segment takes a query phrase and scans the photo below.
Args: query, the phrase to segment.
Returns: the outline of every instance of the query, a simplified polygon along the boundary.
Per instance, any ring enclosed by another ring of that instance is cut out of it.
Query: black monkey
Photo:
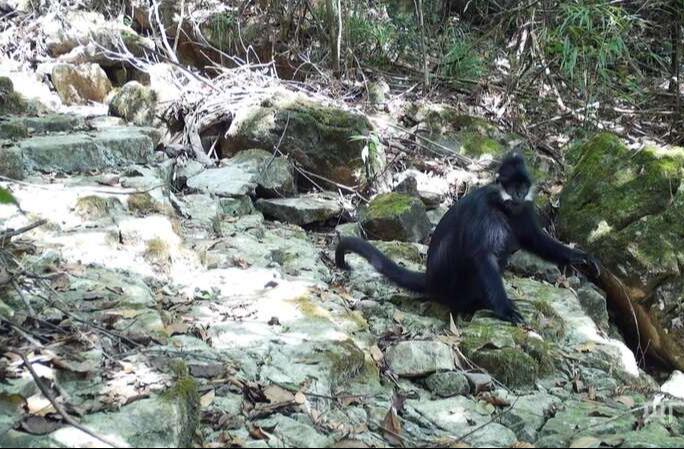
[[[431,296],[463,313],[484,308],[492,309],[500,319],[521,324],[524,320],[505,291],[501,275],[510,255],[522,248],[558,265],[586,264],[598,271],[598,266],[592,256],[582,251],[568,247],[550,237],[540,226],[534,203],[534,187],[523,157],[516,152],[506,156],[498,170],[496,181],[471,192],[456,203],[440,221],[432,237],[428,251],[426,273],[414,272],[399,266],[364,239],[346,237],[341,239],[336,249],[336,263],[338,267],[348,269],[344,254],[350,252],[357,253],[369,261],[376,270],[401,287]]]

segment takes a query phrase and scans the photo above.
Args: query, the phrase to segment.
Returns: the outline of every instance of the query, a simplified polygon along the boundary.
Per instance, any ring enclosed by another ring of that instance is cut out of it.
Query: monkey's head
[[[496,185],[498,186],[501,199],[505,206],[513,212],[519,211],[524,207],[525,203],[534,201],[534,190],[532,178],[528,170],[523,156],[520,153],[514,152],[507,155],[503,160],[498,170],[496,177]]]

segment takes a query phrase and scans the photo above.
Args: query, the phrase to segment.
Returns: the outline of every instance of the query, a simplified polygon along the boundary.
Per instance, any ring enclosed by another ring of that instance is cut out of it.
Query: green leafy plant
[[[12,193],[8,190],[4,188],[0,187],[0,204],[11,204],[15,205],[19,208],[19,204],[18,202]]]
[[[581,0],[570,2],[562,2],[559,6],[559,12],[555,27],[550,28],[545,36],[546,50],[553,60],[557,61],[563,74],[580,88],[585,88],[596,83],[597,79],[607,84],[615,74],[614,67],[631,60],[629,44],[625,40],[640,21],[625,9],[614,2],[603,0]]]
[[[347,24],[348,45],[352,51],[360,60],[364,60],[376,64],[382,64],[387,63],[396,57],[396,43],[400,36],[396,27],[392,22],[387,19],[383,20],[371,20],[362,13],[356,12],[349,17]]]
[[[442,75],[455,81],[476,80],[484,71],[484,64],[483,60],[468,40],[456,39],[451,44],[440,65]]]

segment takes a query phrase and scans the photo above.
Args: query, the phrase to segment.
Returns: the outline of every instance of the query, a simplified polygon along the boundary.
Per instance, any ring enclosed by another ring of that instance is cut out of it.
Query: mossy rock
[[[376,196],[368,205],[360,210],[360,224],[370,238],[389,241],[394,240],[420,242],[428,235],[431,227],[424,205],[419,199],[408,195],[397,193],[389,193]]]
[[[11,114],[21,114],[26,112],[28,108],[28,104],[24,98],[14,90],[13,84],[10,78],[6,77],[0,77],[0,116]]]
[[[561,196],[561,206],[559,212],[559,224],[562,232],[588,243],[600,239],[602,221],[611,229],[619,231],[647,216],[657,214],[666,210],[672,203],[682,178],[682,168],[684,161],[684,149],[665,150],[654,146],[647,147],[637,152],[630,151],[617,136],[603,132],[587,142],[581,147],[579,159],[569,179]]]
[[[78,199],[75,209],[78,214],[85,218],[92,219],[100,219],[106,217],[123,210],[123,204],[116,198],[111,198],[94,195],[89,195]]]
[[[270,150],[276,146],[300,164],[304,168],[330,180],[348,185],[354,185],[365,178],[368,169],[376,172],[384,166],[384,154],[380,149],[374,154],[370,154],[368,163],[364,164],[363,155],[366,144],[365,140],[355,138],[361,136],[368,137],[373,127],[365,116],[336,107],[324,105],[304,96],[281,91],[264,98],[260,102],[241,109],[233,119],[225,140],[221,144],[222,156],[229,156],[245,149],[258,148]]]
[[[29,131],[27,127],[23,124],[17,121],[13,120],[7,121],[0,121],[0,139],[16,140],[17,139],[24,138],[29,136]]]
[[[144,86],[136,81],[131,81],[127,83],[113,96],[109,105],[109,113],[114,116],[122,118],[139,126],[143,126],[152,125],[155,118],[155,110],[157,102],[157,95],[155,91],[148,87]]]
[[[560,198],[558,228],[563,239],[577,242],[593,253],[620,279],[632,301],[638,302],[646,308],[652,321],[649,325],[661,338],[653,348],[680,366],[684,366],[684,333],[678,323],[684,308],[682,300],[684,253],[684,148],[662,148],[650,145],[637,151],[630,150],[617,136],[601,132],[577,148],[577,162]]]
[[[500,130],[496,124],[484,118],[465,114],[449,106],[440,104],[420,104],[411,106],[407,112],[406,117],[410,123],[419,123],[426,132],[426,137],[437,144],[426,143],[438,153],[449,154],[443,147],[462,155],[477,159],[484,157],[490,157],[494,159],[500,159],[507,153],[514,150],[522,152],[526,158],[531,172],[536,181],[545,181],[555,175],[555,165],[551,159],[537,153],[529,147],[521,136]]]
[[[131,194],[128,198],[127,204],[130,211],[142,216],[163,212],[162,208],[159,203],[155,200],[149,192],[143,192]]]
[[[539,377],[552,371],[554,364],[554,344],[531,336],[527,331],[492,318],[484,317],[477,313],[472,321],[463,327],[461,347],[465,355],[478,366],[484,369],[498,380],[509,386],[517,386],[532,385]]]
[[[636,152],[628,149],[618,137],[604,132],[596,136],[582,146],[579,159],[561,195],[558,224],[558,228],[563,239],[579,242],[597,255],[634,290],[642,296],[647,296],[666,279],[680,276],[680,267],[684,257],[684,190],[681,185],[684,174],[684,148],[666,149],[648,146]]]

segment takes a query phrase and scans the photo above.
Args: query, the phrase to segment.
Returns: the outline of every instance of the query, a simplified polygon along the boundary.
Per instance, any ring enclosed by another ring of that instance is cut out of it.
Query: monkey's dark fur
[[[540,226],[533,201],[533,191],[532,180],[522,156],[514,152],[503,159],[494,183],[481,187],[459,200],[440,221],[432,237],[428,251],[426,273],[415,272],[399,266],[366,241],[359,238],[347,237],[341,239],[336,250],[336,263],[338,267],[348,269],[344,254],[350,252],[357,253],[369,261],[376,270],[401,287],[430,296],[460,312],[468,312],[489,307],[500,319],[520,324],[524,320],[505,291],[501,275],[510,255],[522,248],[558,265],[587,264],[593,268],[597,266],[592,257],[582,251],[568,247],[550,237]]]

